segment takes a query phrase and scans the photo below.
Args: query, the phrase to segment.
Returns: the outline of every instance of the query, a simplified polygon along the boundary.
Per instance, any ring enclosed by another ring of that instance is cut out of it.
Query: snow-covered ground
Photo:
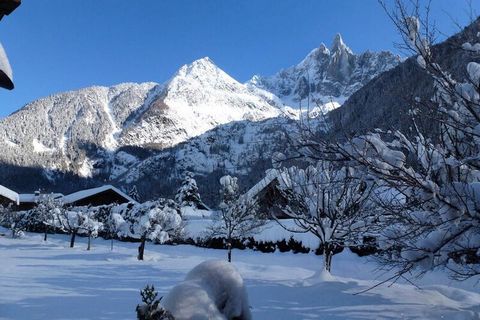
[[[78,238],[75,249],[68,248],[68,236],[52,235],[45,244],[40,234],[29,234],[23,239],[14,239],[0,236],[0,319],[135,319],[135,307],[140,301],[139,290],[148,284],[154,284],[160,295],[165,295],[171,287],[183,280],[187,272],[201,262],[210,259],[225,259],[226,252],[222,250],[204,249],[186,245],[174,246],[146,244],[146,261],[136,261],[137,243],[114,242],[114,251],[110,252],[110,242],[100,239],[94,240],[92,251],[86,251],[86,238]],[[480,319],[480,287],[473,281],[461,283],[451,282],[443,273],[437,272],[417,281],[418,288],[412,285],[403,283],[381,286],[361,294],[355,294],[377,283],[381,274],[375,272],[375,264],[347,252],[334,256],[332,278],[315,275],[322,265],[321,257],[313,255],[285,253],[262,254],[258,252],[233,250],[233,263],[245,280],[250,301],[252,313],[255,319]]]

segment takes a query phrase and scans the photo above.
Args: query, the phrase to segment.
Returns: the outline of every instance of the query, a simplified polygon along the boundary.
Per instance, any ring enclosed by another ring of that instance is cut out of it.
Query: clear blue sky
[[[0,90],[0,117],[6,116],[31,101],[51,94],[94,85],[111,85],[123,82],[165,82],[182,65],[207,55],[220,67],[235,78],[243,82],[255,74],[269,75],[298,62],[311,50],[323,42],[329,45],[337,32],[341,33],[346,43],[356,52],[371,50],[395,50],[392,43],[398,40],[395,30],[376,0],[40,0],[23,0],[21,6],[11,15],[4,18],[0,23],[0,39],[8,54],[13,68],[16,87],[14,91]],[[441,31],[450,34],[458,31],[444,10],[464,24],[468,21],[466,1],[460,0],[434,0],[434,16]],[[480,12],[480,1],[473,1],[477,11]]]

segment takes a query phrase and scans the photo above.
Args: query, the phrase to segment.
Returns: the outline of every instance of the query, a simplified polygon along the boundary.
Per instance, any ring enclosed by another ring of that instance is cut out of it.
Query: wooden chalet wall
[[[256,197],[258,201],[259,206],[259,210],[261,214],[266,214],[269,219],[274,215],[279,219],[290,218],[284,212],[284,207],[288,204],[288,200],[284,197],[278,189],[279,183],[277,179],[274,179],[257,194]]]
[[[2,195],[0,195],[0,205],[2,205],[4,207],[8,207],[10,204],[12,207],[16,206],[16,202],[11,200],[11,199]]]

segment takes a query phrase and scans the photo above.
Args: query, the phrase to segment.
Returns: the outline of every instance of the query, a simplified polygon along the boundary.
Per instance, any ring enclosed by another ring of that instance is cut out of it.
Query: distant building
[[[132,203],[137,203],[135,200],[118,189],[110,185],[106,185],[100,187],[79,191],[68,195],[64,195],[60,193],[52,193],[47,195],[50,196],[62,203],[62,204],[74,206],[94,206],[107,205],[116,203],[119,204],[131,202]],[[42,196],[47,194],[40,194],[40,192],[36,192],[32,194],[20,194],[4,186],[0,185],[0,205],[6,207],[10,206],[15,210],[29,210],[35,207]]]
[[[32,209],[37,205],[41,198],[41,196],[47,196],[51,197],[56,200],[62,201],[64,195],[60,193],[42,194],[41,195],[38,191],[32,194],[19,194],[19,202],[17,206],[18,211],[19,210],[28,210]]]
[[[269,215],[267,217],[275,217],[281,219],[290,218],[286,212],[286,207],[290,204],[285,192],[280,188],[283,183],[278,171],[274,169],[267,171],[266,177],[261,180],[249,190],[245,194],[248,198],[256,200],[259,205],[259,209],[260,213]]]
[[[19,205],[19,194],[12,190],[8,188],[1,185],[0,186],[0,205],[6,207],[10,206],[15,207]]]
[[[68,205],[79,206],[95,206],[106,205],[115,203],[119,204],[131,202],[132,203],[138,203],[134,199],[115,187],[110,185],[107,185],[99,187],[80,191],[64,196],[63,199],[63,203]]]

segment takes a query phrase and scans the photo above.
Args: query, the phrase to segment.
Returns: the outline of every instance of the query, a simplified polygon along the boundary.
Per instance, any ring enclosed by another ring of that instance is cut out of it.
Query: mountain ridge
[[[286,99],[250,82],[240,83],[222,70],[208,56],[182,66],[166,82],[125,83],[109,87],[95,86],[48,96],[35,101],[0,121],[0,131],[4,138],[0,143],[4,151],[0,156],[0,161],[4,167],[29,168],[39,168],[43,176],[33,188],[49,188],[46,180],[55,186],[61,178],[77,181],[70,176],[75,174],[83,184],[113,182],[125,188],[135,184],[141,185],[146,197],[153,197],[171,193],[170,189],[187,169],[198,173],[198,178],[211,185],[216,183],[220,174],[228,173],[243,176],[242,181],[253,184],[270,165],[274,153],[284,149],[286,143],[284,137],[287,131],[296,130],[295,119],[302,117],[301,112]],[[364,57],[365,72],[359,72],[360,60],[345,44],[339,34],[332,43],[333,53],[323,45],[312,51],[300,62],[311,67],[307,72],[311,73],[313,80],[322,79],[316,72],[334,74],[336,69],[349,75],[365,74],[366,78],[380,73],[389,64],[399,60],[392,54],[388,55],[387,63],[374,70],[371,65],[381,58],[381,54],[370,53]],[[350,76],[342,88],[348,88],[350,80],[355,80],[346,92],[354,91],[360,83]],[[318,58],[328,51],[328,64],[318,65]],[[353,59],[356,72],[345,68],[345,60],[350,67],[349,59]],[[320,83],[313,82],[309,85],[320,89],[326,87],[324,81]],[[154,174],[160,174],[162,181],[151,180]],[[337,106],[327,104],[327,108],[319,111],[324,112]],[[153,190],[155,183],[164,187]]]

